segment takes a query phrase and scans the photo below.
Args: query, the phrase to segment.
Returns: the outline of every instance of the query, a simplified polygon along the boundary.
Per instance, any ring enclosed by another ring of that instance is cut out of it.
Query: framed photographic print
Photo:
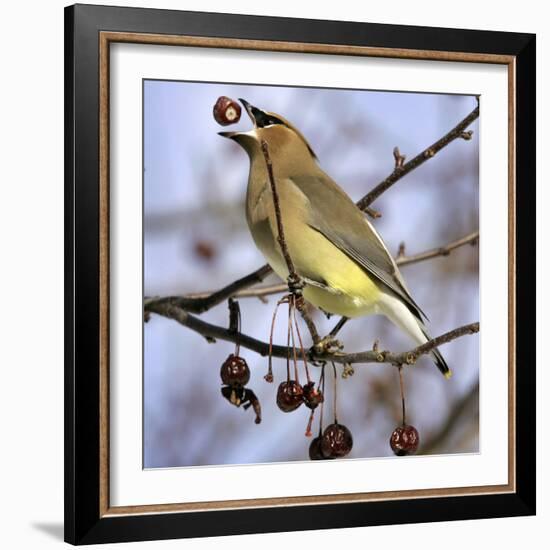
[[[66,115],[66,190],[65,539],[80,544],[527,515],[535,513],[535,36],[524,34],[81,5],[65,11]]]

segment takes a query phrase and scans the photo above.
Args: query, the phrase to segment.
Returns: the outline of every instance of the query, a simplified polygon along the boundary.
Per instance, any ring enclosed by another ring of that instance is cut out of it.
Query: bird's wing
[[[320,171],[315,175],[293,176],[291,180],[307,198],[311,205],[308,224],[326,238],[400,297],[418,318],[427,317],[411,296],[393,258],[384,244],[381,238],[362,212],[345,192],[324,172]]]

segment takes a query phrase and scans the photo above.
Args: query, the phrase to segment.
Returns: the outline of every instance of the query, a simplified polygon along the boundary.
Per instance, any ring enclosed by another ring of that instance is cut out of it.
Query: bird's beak
[[[234,132],[218,132],[218,135],[229,139],[233,139],[237,136],[241,134],[241,132],[236,132],[232,131]]]
[[[245,100],[241,98],[239,98],[240,103],[241,102],[245,109],[255,128],[257,128],[257,117],[262,111],[252,105]]]
[[[262,117],[265,117],[265,113],[256,107],[252,105],[245,100],[241,98],[239,98],[254,126],[254,130],[262,126],[258,124],[261,121]],[[244,132],[232,131],[228,132],[219,132],[218,135],[230,139],[234,139],[240,135],[244,134]]]

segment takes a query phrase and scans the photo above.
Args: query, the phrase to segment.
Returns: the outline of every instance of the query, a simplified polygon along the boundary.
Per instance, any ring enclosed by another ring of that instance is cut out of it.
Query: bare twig
[[[279,199],[274,175],[272,162],[269,153],[268,145],[266,141],[262,139],[261,146],[266,165],[272,193],[277,224],[277,241],[281,249],[289,274],[287,280],[289,290],[296,298],[295,303],[301,314],[308,328],[314,343],[320,342],[321,338],[303,300],[302,291],[304,284],[302,280],[296,272],[292,259],[289,252],[285,238]]]
[[[394,168],[395,170],[399,170],[403,168],[404,163],[406,159],[406,156],[401,154],[399,148],[395,147],[393,151],[394,161],[395,159],[395,164]]]
[[[371,218],[376,219],[381,217],[382,215],[380,212],[372,208],[372,207],[367,206],[362,210],[367,214],[371,217]]]
[[[396,258],[396,262],[397,261],[405,257],[405,244],[406,243],[402,242],[399,244],[398,251]]]
[[[461,138],[466,140],[471,139],[472,134],[471,131],[465,132],[466,128],[476,119],[479,117],[479,104],[476,108],[443,137],[421,152],[408,162],[404,164],[398,148],[394,149],[395,166],[391,174],[368,193],[357,203],[358,207],[363,210],[371,205],[380,195],[386,191],[399,180],[422,164],[427,160],[434,157],[439,151],[448,145],[457,138]]]
[[[447,256],[455,249],[468,244],[472,245],[472,246],[477,244],[479,240],[479,231],[475,231],[461,238],[451,242],[441,247],[428,250],[418,254],[408,256],[404,254],[404,243],[401,250],[401,246],[398,255],[396,258],[396,263],[400,266],[408,265],[441,256]]]
[[[268,176],[272,193],[278,233],[277,237],[277,241],[280,247],[289,272],[289,288],[292,293],[293,290],[292,285],[301,282],[295,270],[293,262],[288,250],[285,238],[280,207],[280,203],[277,189],[273,172],[273,165],[269,153],[267,141],[263,140],[261,142],[261,146],[267,168]],[[300,283],[300,287],[304,285]]]

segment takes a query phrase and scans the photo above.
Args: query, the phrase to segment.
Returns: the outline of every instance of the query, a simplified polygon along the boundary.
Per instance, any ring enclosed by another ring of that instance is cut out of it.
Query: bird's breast
[[[329,240],[308,224],[307,202],[295,193],[288,193],[283,184],[277,187],[281,201],[280,208],[286,244],[298,275],[317,284],[307,285],[303,293],[308,301],[327,312],[352,317],[369,313],[377,302],[380,291],[377,285],[366,271]],[[288,269],[277,239],[278,233],[276,217],[270,188],[266,186],[263,191],[256,194],[253,200],[247,200],[247,220],[255,243],[277,275],[284,281],[288,276]]]

